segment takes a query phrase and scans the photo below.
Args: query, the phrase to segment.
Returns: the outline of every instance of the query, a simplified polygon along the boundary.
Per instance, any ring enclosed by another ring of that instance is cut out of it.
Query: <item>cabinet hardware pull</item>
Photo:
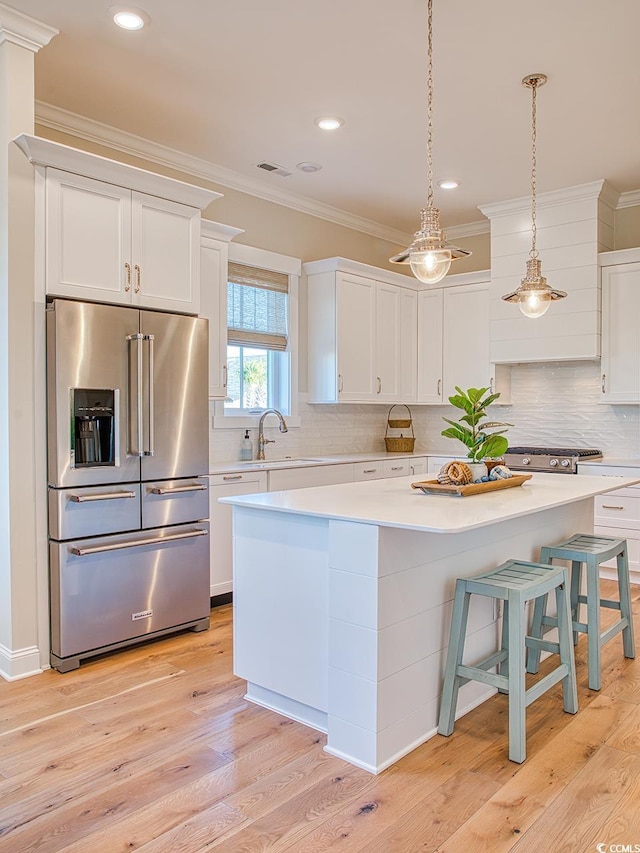
[[[440,396],[441,396],[442,383],[442,379],[438,379],[437,384],[437,395]]]
[[[224,475],[222,479],[225,481],[238,480],[239,480],[243,479],[243,475],[239,474],[237,475]]]
[[[135,293],[139,293],[141,289],[141,271],[140,267],[137,263],[134,267],[136,274],[136,280]]]
[[[222,367],[223,371],[223,388],[227,388],[227,365],[225,364],[224,363]]]
[[[126,278],[125,292],[129,292],[131,287],[131,266],[129,262],[125,262]]]
[[[110,500],[134,498],[136,497],[136,493],[132,491],[122,491],[118,492],[101,493],[73,494],[69,495],[68,500],[76,503],[106,500]]]
[[[392,466],[391,470],[394,471],[403,470],[403,466]]]
[[[179,493],[198,491],[206,490],[206,486],[202,484],[190,484],[192,485],[187,485],[175,487],[154,487],[149,490],[152,494],[161,495],[165,495]]]
[[[614,505],[604,505],[603,503],[602,507],[603,509],[620,510],[624,510],[624,506]]]
[[[602,393],[606,393],[606,374],[603,373],[602,376],[601,385],[601,389]]]
[[[376,377],[377,381],[377,393],[380,394],[381,392],[381,379],[380,377]]]
[[[363,473],[367,474],[368,473],[374,473],[378,470],[374,468],[375,469],[363,469]]]
[[[198,529],[180,533],[173,534],[162,537],[150,537],[139,539],[126,541],[116,542],[109,545],[101,545],[85,547],[71,547],[70,552],[76,556],[80,557],[105,552],[141,546],[152,545],[160,545],[168,542],[208,535],[206,530]]]
[[[338,389],[339,393],[342,392],[343,388],[343,379],[342,374],[338,374]]]

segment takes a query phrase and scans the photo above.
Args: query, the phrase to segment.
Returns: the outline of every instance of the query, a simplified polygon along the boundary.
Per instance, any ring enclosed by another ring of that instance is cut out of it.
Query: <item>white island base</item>
[[[234,672],[248,682],[247,699],[327,733],[326,751],[377,774],[436,733],[455,580],[492,569],[509,558],[538,560],[540,545],[555,543],[577,532],[591,532],[593,525],[593,495],[636,482],[630,479],[537,475],[521,488],[474,497],[425,496],[410,489],[411,477],[224,499],[234,505]],[[498,615],[494,601],[473,596],[470,609],[465,661],[473,664],[498,648]],[[460,689],[457,716],[463,715],[496,691],[472,681]]]

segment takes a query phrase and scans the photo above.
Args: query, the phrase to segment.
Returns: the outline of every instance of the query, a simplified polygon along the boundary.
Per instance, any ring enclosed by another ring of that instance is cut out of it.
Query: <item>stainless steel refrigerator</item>
[[[209,626],[208,457],[208,323],[206,319],[132,308],[55,299],[47,306],[47,371],[49,534],[52,666],[63,672],[77,667],[82,659],[181,629],[203,630]]]

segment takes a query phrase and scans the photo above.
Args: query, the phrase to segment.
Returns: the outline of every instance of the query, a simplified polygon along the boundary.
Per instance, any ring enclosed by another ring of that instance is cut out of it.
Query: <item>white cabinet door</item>
[[[202,237],[200,264],[201,268],[200,313],[209,320],[209,398],[225,399],[227,393],[227,288],[228,246],[226,242]]]
[[[443,288],[425,290],[418,293],[418,334],[417,403],[441,403],[443,399],[442,390],[443,362]]]
[[[209,477],[210,513],[210,571],[211,575],[210,592],[212,597],[232,591],[233,567],[232,506],[218,503],[218,498],[237,495],[267,492],[267,472],[251,472],[214,475]]]
[[[428,459],[425,457],[418,457],[410,459],[410,474],[414,476],[423,476],[427,474],[427,467]]]
[[[376,282],[367,278],[339,273],[336,296],[337,304],[338,389],[340,402],[370,401],[377,397],[374,372],[376,348],[375,337],[376,333],[375,318]]]
[[[47,294],[197,314],[199,310],[199,235],[200,211],[196,208],[136,192],[104,182],[54,169],[48,167],[46,177],[46,288]]]
[[[442,395],[445,402],[454,394],[456,385],[465,390],[471,387],[490,387],[491,378],[489,323],[489,309],[490,305],[489,282],[485,285],[475,284],[444,289],[443,324],[444,329],[443,344],[443,374]]]
[[[401,288],[401,306],[399,330],[400,338],[400,380],[398,401],[404,403],[415,402],[417,398],[417,378],[418,364],[417,341],[417,314],[418,292]]]
[[[46,198],[46,291],[50,294],[82,299],[93,299],[118,303],[130,303],[133,284],[131,261],[131,192],[127,189],[54,169],[47,169]]]
[[[375,357],[375,389],[378,402],[392,402],[400,400],[401,362],[402,349],[401,345],[402,337],[402,290],[398,286],[376,282],[375,331],[376,352]]]
[[[146,307],[190,313],[199,313],[200,285],[199,268],[200,214],[199,210],[174,202],[136,192],[132,192],[132,234],[133,302]]]
[[[640,263],[631,263],[602,268],[602,401],[610,403],[640,403]]]

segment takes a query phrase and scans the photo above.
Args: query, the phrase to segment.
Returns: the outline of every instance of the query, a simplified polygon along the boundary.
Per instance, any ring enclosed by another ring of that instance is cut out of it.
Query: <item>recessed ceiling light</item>
[[[113,18],[115,24],[121,28],[128,30],[139,30],[149,23],[149,17],[143,11],[134,8],[112,7],[109,11]]]
[[[306,173],[311,173],[319,171],[322,169],[322,165],[317,163],[306,161],[304,161],[297,164],[296,167],[299,170]]]
[[[437,181],[437,184],[441,189],[450,190],[458,188],[460,186],[460,182],[454,179],[445,179]]]
[[[344,120],[342,118],[334,116],[322,116],[315,119],[315,124],[320,128],[324,130],[335,130],[339,128],[344,124]]]

